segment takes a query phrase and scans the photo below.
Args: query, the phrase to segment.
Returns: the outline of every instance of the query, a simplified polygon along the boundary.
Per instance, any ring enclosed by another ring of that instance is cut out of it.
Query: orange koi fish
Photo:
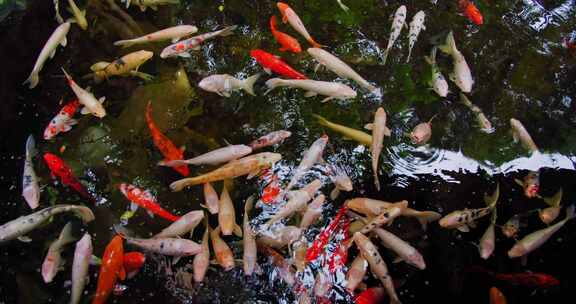
[[[105,249],[102,259],[102,263],[98,279],[97,290],[94,298],[91,304],[104,304],[113,290],[116,283],[117,279],[124,280],[126,277],[126,273],[123,264],[123,259],[124,255],[123,248],[123,240],[120,236],[116,235],[110,242]]]
[[[472,22],[477,25],[482,25],[483,23],[483,17],[481,13],[474,3],[468,0],[459,0],[458,4],[460,9],[465,16]]]
[[[276,26],[277,24],[276,17],[273,15],[270,19],[270,25],[271,31],[274,37],[278,43],[283,46],[278,50],[283,51],[289,51],[295,53],[301,53],[301,47],[297,39],[287,34],[277,30]]]
[[[140,270],[144,263],[145,263],[146,259],[145,255],[143,253],[134,251],[136,252],[129,252],[124,254],[123,261],[123,265],[129,279],[134,277]]]
[[[145,117],[153,139],[155,145],[160,151],[165,158],[165,161],[169,161],[178,160],[184,159],[183,152],[184,152],[184,148],[179,149],[173,144],[171,140],[164,135],[157,127],[152,119],[151,112],[152,112],[151,101],[149,101],[147,105]],[[173,168],[183,176],[189,176],[189,170],[187,166],[179,166]]]

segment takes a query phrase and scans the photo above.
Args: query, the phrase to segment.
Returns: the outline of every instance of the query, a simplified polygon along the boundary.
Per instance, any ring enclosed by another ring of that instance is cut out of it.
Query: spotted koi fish
[[[165,58],[177,56],[188,58],[192,56],[187,52],[194,50],[199,50],[202,43],[207,40],[214,38],[218,36],[227,36],[232,35],[237,26],[233,25],[225,28],[221,30],[207,33],[189,38],[168,46],[161,52],[160,57]]]
[[[75,114],[78,110],[80,106],[79,100],[75,99],[75,100],[68,102],[49,123],[44,132],[44,139],[49,140],[53,138],[57,135],[62,132],[67,132],[71,130],[73,125],[75,125],[79,122],[73,118]]]

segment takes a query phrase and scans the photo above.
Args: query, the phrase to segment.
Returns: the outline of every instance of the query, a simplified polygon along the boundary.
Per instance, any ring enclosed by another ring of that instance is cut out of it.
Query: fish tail
[[[220,31],[219,35],[222,36],[227,36],[232,35],[234,30],[239,26],[236,25],[231,26],[227,27]]]
[[[70,222],[68,222],[63,229],[58,238],[58,242],[60,242],[60,244],[67,244],[72,242],[77,239],[75,238],[72,232],[72,223]]]
[[[255,96],[254,89],[253,87],[255,83],[259,78],[261,76],[258,72],[258,74],[253,75],[242,81],[242,88],[249,94],[253,96]]]
[[[32,71],[32,72],[29,76],[23,83],[24,84],[28,83],[30,89],[35,88],[39,82],[39,76],[37,72],[36,71]]]
[[[328,126],[329,125],[329,121],[325,118],[317,114],[313,114],[311,115],[317,119],[319,124],[324,126]]]
[[[439,45],[438,48],[443,52],[450,55],[453,53],[456,48],[453,32],[451,31],[447,34],[446,41],[444,45]]]
[[[190,186],[196,185],[202,183],[202,181],[198,178],[185,178],[176,181],[170,184],[170,189],[175,192],[182,191],[185,187]]]
[[[567,206],[566,213],[566,217],[564,221],[567,221],[572,219],[576,216],[575,213],[575,207],[576,206],[572,205],[568,207]]]
[[[276,26],[277,24],[276,17],[274,14],[270,19],[270,23],[271,31],[274,32],[276,31]]]
[[[268,88],[268,90],[263,94],[266,95],[271,91],[276,88],[282,85],[283,81],[282,79],[278,78],[274,78],[267,80],[265,84]]]
[[[113,43],[116,46],[121,46],[123,48],[127,48],[135,44],[134,39],[130,39],[128,40],[120,40]]]
[[[35,145],[35,141],[33,136],[34,135],[30,134],[27,139],[26,144],[26,157],[30,159],[33,157],[37,154],[37,150]]]
[[[563,194],[563,190],[561,187],[555,195],[551,197],[543,198],[543,199],[548,205],[552,207],[556,207],[560,206]]]
[[[384,52],[383,57],[383,61],[382,65],[385,65],[387,61],[387,58],[389,53],[389,49],[387,48]]]

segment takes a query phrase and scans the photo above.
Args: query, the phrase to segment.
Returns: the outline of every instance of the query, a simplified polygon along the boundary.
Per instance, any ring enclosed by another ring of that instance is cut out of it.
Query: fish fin
[[[248,176],[247,175],[247,179],[251,179],[256,176],[260,173],[260,170],[256,170],[251,172],[250,172]]]
[[[126,272],[124,267],[123,264],[121,264],[120,269],[118,275],[120,279],[120,280],[124,281],[126,278]]]
[[[499,183],[497,183],[497,186],[493,194],[491,195],[484,194],[484,200],[486,204],[488,207],[492,207],[496,206],[499,196],[500,191],[499,190]]]
[[[242,81],[242,88],[249,94],[253,96],[255,96],[254,90],[253,87],[256,82],[260,77],[261,76],[258,72],[258,74],[253,75]]]
[[[35,87],[36,87],[39,82],[39,76],[37,72],[33,71],[32,72],[30,75],[23,83],[24,84],[28,83],[29,84],[29,88],[31,89]]]
[[[100,102],[102,105],[102,102],[103,104],[106,99],[106,97],[104,96],[100,98],[99,97],[98,102]]]
[[[476,222],[474,221],[472,221],[467,224],[470,228],[476,228],[477,226]]]
[[[318,71],[322,66],[322,65],[323,64],[319,63],[315,66],[314,71],[316,74]]]
[[[103,62],[98,62],[90,66],[90,70],[94,72],[102,70],[109,66],[110,64],[109,62],[101,61]]]
[[[554,196],[547,198],[542,198],[549,206],[556,207],[560,206],[563,194],[563,190],[561,187]]]
[[[391,135],[391,131],[388,127],[384,127],[383,132],[384,135],[388,137],[392,136]]]
[[[191,58],[191,57],[190,53],[186,52],[182,52],[184,53],[179,53],[177,56],[184,58]]]
[[[339,196],[340,192],[340,190],[336,187],[331,191],[330,196],[330,197],[333,201],[334,200]]]
[[[133,212],[135,212],[138,210],[139,206],[136,204],[132,202],[131,202],[130,206],[130,210]]]
[[[304,97],[308,98],[311,97],[319,95],[315,92],[311,91],[307,91],[306,93],[305,91]]]
[[[60,44],[62,47],[66,47],[67,43],[67,39],[65,36],[60,43]]]
[[[174,256],[172,260],[172,265],[176,265],[178,263],[182,257],[183,256]]]
[[[524,185],[524,184],[521,180],[517,179],[514,179],[515,183],[521,186],[522,188]]]
[[[283,13],[282,16],[282,21],[283,23],[287,23],[288,21],[288,17],[286,16],[287,15]]]
[[[52,59],[53,59],[56,53],[56,49],[54,49],[50,54],[49,58],[50,57]]]
[[[71,130],[72,128],[72,126],[68,124],[64,124],[61,129],[62,132],[67,132]]]
[[[76,125],[78,124],[78,120],[74,119],[69,119],[67,125],[71,126]]]
[[[393,261],[393,263],[399,263],[404,261],[404,259],[399,256],[397,256]]]
[[[235,224],[233,231],[233,232],[236,236],[241,237],[243,236],[242,228],[237,224]]]
[[[117,46],[121,46],[123,48],[127,48],[135,44],[137,44],[132,40],[121,40],[114,42],[114,45]]]
[[[321,103],[325,103],[335,98],[333,97],[328,97],[320,101]]]
[[[26,236],[21,236],[17,238],[20,241],[25,243],[29,243],[33,241],[32,240],[30,237]]]
[[[447,54],[451,55],[453,51],[455,48],[455,42],[452,31],[450,31],[447,36],[445,44],[441,45],[438,46],[438,49]]]
[[[70,222],[68,222],[64,227],[60,234],[58,238],[58,241],[62,244],[67,244],[72,242],[77,239],[73,234],[72,231],[72,223]]]
[[[368,130],[373,130],[373,123],[369,123],[365,125],[364,128]]]
[[[470,230],[468,226],[469,225],[463,225],[458,227],[457,226],[457,230],[459,230],[461,232],[469,232]]]
[[[83,107],[80,112],[82,115],[86,115],[91,114],[91,112],[87,107]]]

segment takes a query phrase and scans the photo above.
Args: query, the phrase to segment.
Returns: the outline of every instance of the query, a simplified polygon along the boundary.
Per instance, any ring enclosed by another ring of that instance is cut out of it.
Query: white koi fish
[[[288,202],[279,209],[278,212],[271,217],[270,220],[263,225],[267,229],[271,225],[276,222],[285,218],[289,217],[296,212],[302,210],[306,208],[308,202],[312,199],[314,194],[319,190],[323,183],[318,179],[316,179],[302,189],[294,191],[289,191],[286,195],[288,198]]]
[[[169,256],[179,257],[197,255],[203,248],[197,243],[187,239],[175,238],[159,238],[145,239],[128,237],[124,235],[121,236],[126,239],[127,243],[151,252]]]
[[[389,52],[393,46],[400,34],[402,29],[405,25],[405,21],[407,13],[406,6],[402,5],[396,10],[392,24],[391,31],[386,50],[384,52],[383,65],[387,64],[386,63]]]
[[[192,56],[188,52],[195,50],[199,50],[202,43],[207,40],[220,36],[227,36],[232,35],[237,26],[233,25],[225,28],[221,30],[207,33],[189,38],[176,43],[164,48],[160,55],[161,58],[165,58],[177,56],[188,58]]]
[[[64,246],[75,241],[76,239],[72,234],[72,225],[70,222],[65,225],[59,236],[50,246],[47,254],[42,265],[41,272],[43,278],[45,283],[50,283],[60,269],[62,262],[61,252],[62,252]]]
[[[406,62],[408,63],[410,61],[412,50],[416,42],[421,31],[422,30],[427,28],[424,25],[425,18],[426,14],[422,11],[418,11],[414,16],[412,20],[409,25],[409,51]]]
[[[40,226],[49,219],[58,214],[66,212],[72,212],[79,217],[86,223],[94,220],[95,217],[92,211],[87,207],[75,205],[54,205],[25,216],[20,217],[4,224],[0,228],[0,243],[6,242],[18,238],[23,239],[24,235]]]
[[[219,198],[217,193],[210,183],[205,183],[203,189],[204,196],[205,206],[211,214],[217,214],[219,210]]]
[[[182,38],[188,36],[197,32],[198,30],[196,26],[190,25],[180,25],[160,30],[137,38],[125,40],[121,40],[114,42],[114,46],[120,46],[126,48],[134,45],[167,40],[171,40],[173,44],[178,41]]]
[[[157,234],[152,238],[160,238],[179,237],[188,232],[192,235],[195,227],[200,223],[204,217],[204,211],[195,210],[197,211],[192,211],[182,216],[177,220]]]
[[[99,118],[102,118],[107,114],[102,104],[105,100],[105,96],[98,99],[90,92],[80,87],[76,83],[66,71],[62,68],[68,83],[78,99],[79,102],[84,106],[81,111],[81,114],[85,115],[87,114],[91,114]]]
[[[516,142],[520,141],[523,147],[527,149],[532,152],[539,151],[539,150],[532,138],[528,132],[520,121],[513,118],[511,118],[510,123],[514,140]]]
[[[329,96],[320,101],[323,103],[333,99],[345,100],[354,98],[358,95],[353,89],[346,85],[340,83],[334,82],[319,81],[313,80],[289,79],[272,78],[265,82],[268,89],[264,94],[265,95],[277,87],[287,87],[298,88],[306,90],[305,97],[312,97],[318,95]]]
[[[440,50],[445,53],[452,56],[454,68],[454,71],[448,77],[460,88],[462,92],[466,93],[470,93],[472,89],[474,82],[470,69],[463,55],[457,48],[455,42],[454,36],[452,30],[448,35],[446,39],[446,44],[439,46]]]
[[[90,67],[93,73],[93,78],[96,83],[99,83],[113,76],[123,76],[121,77],[132,76],[139,77],[145,80],[151,80],[153,76],[138,71],[139,67],[151,58],[153,57],[153,52],[142,50],[127,54],[111,62],[97,62]]]
[[[375,228],[374,231],[378,236],[381,240],[383,245],[393,251],[398,255],[397,261],[404,261],[409,264],[421,270],[425,270],[426,266],[425,262],[421,254],[413,247],[408,243],[395,235],[381,228]]]
[[[176,167],[186,165],[216,165],[229,162],[245,156],[252,153],[252,148],[245,145],[232,145],[214,150],[198,156],[194,158],[186,160],[160,161],[157,165],[163,166]]]
[[[374,176],[374,180],[377,191],[380,191],[380,184],[378,176],[378,164],[381,152],[383,145],[384,136],[391,136],[391,131],[386,125],[386,113],[383,107],[379,107],[374,115],[374,120],[373,124],[366,125],[366,129],[372,130],[372,143],[371,147],[372,161],[372,167]]]
[[[314,40],[308,32],[300,18],[290,6],[282,2],[277,2],[277,6],[280,11],[282,15],[282,19],[283,23],[288,23],[313,46],[317,48],[321,48],[322,46]]]
[[[82,296],[86,284],[88,280],[90,262],[92,258],[93,247],[91,237],[89,233],[85,233],[83,237],[76,243],[72,268],[72,283],[70,304],[78,304]]]
[[[279,131],[274,131],[267,134],[251,142],[249,145],[253,150],[259,149],[277,144],[282,142],[286,139],[288,138],[293,134],[289,131],[283,130],[277,130]]]
[[[28,78],[24,82],[24,84],[29,83],[29,88],[31,89],[37,86],[39,79],[39,74],[48,58],[53,58],[56,53],[56,51],[59,44],[64,48],[67,44],[67,39],[66,37],[70,28],[70,22],[65,22],[58,26],[52,34],[42,49],[36,61],[33,69],[31,73]]]
[[[340,77],[350,79],[354,81],[364,88],[373,93],[377,94],[381,94],[378,88],[372,85],[362,77],[355,71],[349,66],[341,60],[332,54],[320,48],[310,48],[306,51],[319,62],[318,65],[323,65],[327,68],[332,71]]]
[[[149,7],[154,11],[158,10],[158,6],[171,5],[175,5],[180,4],[180,0],[124,0],[125,3],[126,1],[126,8],[130,8],[129,7],[131,3],[135,5],[140,7],[141,11],[143,12]]]
[[[73,126],[79,122],[73,118],[75,114],[80,106],[79,100],[73,100],[62,107],[62,108],[55,117],[51,120],[49,124],[46,128],[44,132],[44,139],[49,140],[53,138],[61,132],[67,132],[71,130]]]
[[[220,230],[221,230],[223,235],[232,235],[232,233],[242,238],[242,228],[235,222],[236,218],[235,208],[228,191],[226,185],[224,184],[220,197],[219,204],[218,221]]]
[[[430,57],[425,56],[425,59],[428,64],[430,64],[432,71],[432,78],[430,79],[429,84],[436,93],[441,97],[446,97],[449,92],[449,87],[447,82],[445,78],[441,72],[436,62],[437,47],[432,48]]]
[[[245,205],[243,225],[243,264],[244,274],[250,277],[257,267],[257,246],[254,232],[250,224],[249,216],[249,212],[253,209],[254,197],[252,196],[246,200]]]
[[[478,247],[481,258],[486,260],[491,256],[495,248],[495,228],[497,215],[496,209],[494,209],[492,215],[491,221],[488,227],[483,235],[480,240]]]
[[[494,130],[491,123],[479,107],[475,105],[461,92],[460,95],[460,99],[463,104],[467,107],[476,115],[477,121],[480,126],[482,131],[486,133],[492,133]]]
[[[430,139],[432,135],[432,126],[431,124],[432,120],[437,116],[435,115],[427,122],[423,122],[415,126],[411,133],[410,132],[409,136],[413,144],[419,145],[423,145],[427,143]]]
[[[258,238],[258,243],[261,243],[276,249],[280,249],[293,243],[301,238],[303,230],[298,227],[292,226],[285,226],[274,231],[270,233],[264,234],[260,234]]]
[[[359,231],[363,234],[367,234],[377,227],[387,224],[389,225],[393,222],[395,218],[399,217],[402,213],[407,207],[408,203],[407,201],[401,201],[386,209],[381,213],[366,223],[366,225]]]
[[[288,191],[295,186],[298,181],[312,166],[318,162],[324,163],[322,156],[324,150],[328,141],[328,135],[324,135],[316,140],[304,154],[300,163],[295,170],[292,178],[284,191]]]
[[[22,195],[31,209],[35,209],[39,206],[40,194],[40,188],[39,188],[37,176],[34,169],[32,161],[33,157],[38,153],[35,147],[35,141],[32,135],[29,136],[26,142],[26,151],[23,174],[22,191]]]
[[[206,227],[203,237],[201,247],[201,251],[194,256],[193,263],[193,269],[194,281],[198,283],[203,281],[208,268],[210,263],[210,255],[209,240],[210,230],[208,224],[207,217],[204,217],[204,220]]]
[[[320,194],[308,205],[304,214],[300,222],[300,229],[306,229],[314,223],[322,214],[322,207],[325,201],[325,196],[322,194]]]
[[[219,74],[215,75],[212,75],[202,79],[198,85],[201,88],[206,91],[212,92],[225,97],[230,97],[233,91],[241,89],[245,91],[250,95],[255,96],[253,88],[254,83],[260,78],[260,74],[256,74],[247,78],[243,80],[238,79],[230,75],[226,74]]]
[[[86,30],[88,26],[88,23],[86,17],[86,10],[80,10],[76,4],[73,0],[68,0],[69,8],[69,9],[74,16],[74,19],[79,26],[82,30]]]
[[[528,235],[518,242],[508,251],[508,257],[513,258],[524,256],[538,248],[542,245],[555,233],[567,223],[567,222],[575,217],[574,210],[574,206],[571,206],[566,209],[566,215],[565,219],[547,228],[539,230]]]

